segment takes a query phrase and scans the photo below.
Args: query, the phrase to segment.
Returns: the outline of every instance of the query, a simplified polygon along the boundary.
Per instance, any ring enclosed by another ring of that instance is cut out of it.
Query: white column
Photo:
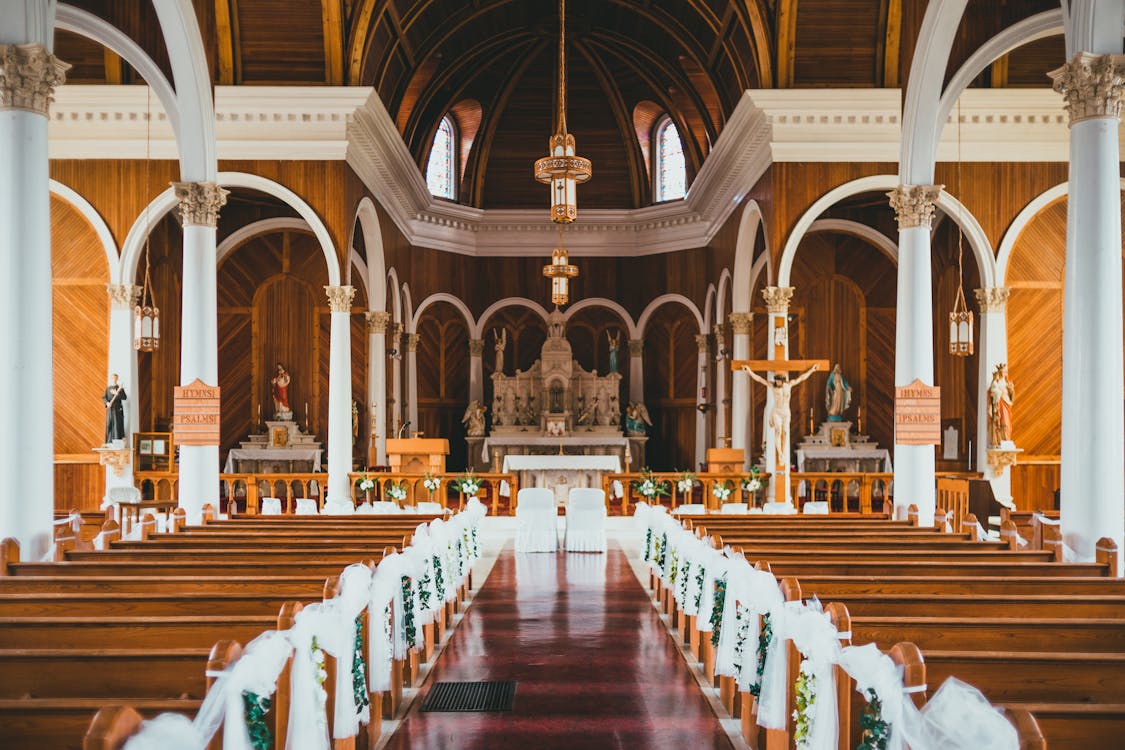
[[[418,383],[417,360],[417,348],[420,336],[416,333],[410,333],[405,336],[406,351],[408,419],[410,424],[409,432],[418,430]]]
[[[134,419],[137,410],[137,394],[134,366],[136,358],[133,346],[134,326],[134,307],[139,300],[142,289],[132,284],[108,284],[107,291],[110,302],[108,361],[108,375],[117,375],[126,396],[124,404],[126,432],[125,448],[131,448]],[[105,471],[105,492],[102,503],[108,502],[109,490],[115,487],[130,487],[135,484],[131,458],[118,468],[107,464]]]
[[[770,287],[763,288],[762,294],[767,306],[768,315],[767,334],[769,338],[767,346],[768,360],[787,360],[789,356],[788,322],[789,304],[795,291],[793,287]],[[776,438],[772,429],[768,427],[769,417],[773,407],[772,390],[767,388],[765,409],[763,413],[763,433],[766,445],[764,462],[771,475],[766,492],[766,500],[773,502],[791,503],[791,494],[788,474],[789,470],[791,453],[788,439],[792,432],[792,417],[787,434],[787,444],[781,448],[786,460],[783,475],[779,477],[774,458],[777,454]],[[774,373],[768,373],[767,377],[772,378]]]
[[[644,396],[643,339],[631,339],[628,343],[630,362],[629,403],[644,403]]]
[[[372,424],[369,430],[369,439],[368,456],[375,455],[375,465],[386,466],[387,412],[386,403],[386,334],[390,321],[390,313],[383,311],[365,313],[368,338],[368,385],[369,401],[368,408]]]
[[[727,432],[727,380],[729,367],[725,357],[715,360],[715,391],[714,395],[715,407],[714,447],[724,447],[724,439],[728,437]],[[721,322],[713,326],[713,333],[716,356],[723,355],[725,348],[725,340],[724,329]]]
[[[1123,412],[1122,287],[1119,157],[1118,141],[1125,59],[1121,54],[1092,55],[1081,51],[1065,66],[1051,73],[1056,90],[1064,94],[1070,117],[1070,157],[1066,263],[1065,267],[1062,418],[1061,519],[1064,541],[1083,560],[1093,560],[1097,539],[1110,536],[1122,549],[1125,512],[1125,475],[1121,466],[1125,432]],[[1120,13],[1115,36],[1105,47],[1121,52]]]
[[[0,82],[0,322],[0,391],[9,396],[0,425],[0,476],[4,477],[5,489],[0,495],[0,536],[18,539],[23,559],[38,560],[49,552],[52,538],[54,486],[51,234],[47,139],[48,111],[55,86],[62,84],[67,66],[51,54],[53,4],[5,1],[0,6]]]
[[[483,403],[483,363],[484,339],[469,339],[470,360],[469,400]]]
[[[896,211],[899,229],[899,249],[896,321],[895,387],[908,385],[917,379],[928,385],[933,386],[933,343],[931,253],[931,230],[935,204],[943,186],[934,185],[901,185],[888,194],[892,208]],[[896,515],[904,516],[907,507],[912,504],[918,507],[920,525],[932,525],[935,506],[935,450],[933,445],[896,445],[894,449],[894,490]]]
[[[351,352],[351,312],[355,289],[350,286],[324,286],[331,312],[328,420],[328,474],[325,513],[350,513],[354,508],[351,493],[349,474],[352,467],[352,441],[351,418],[352,389]]]
[[[706,403],[704,395],[708,380],[709,351],[708,338],[707,334],[696,334],[695,339],[698,351],[697,360],[697,407],[701,406]],[[704,409],[697,408],[695,436],[694,461],[695,465],[692,470],[697,470],[705,459],[708,440],[707,413]]]
[[[228,192],[212,182],[175,182],[173,188],[179,203],[177,208],[183,229],[183,257],[180,385],[185,386],[198,379],[208,386],[217,387],[218,379],[216,236],[219,210],[225,203]],[[186,510],[188,524],[200,524],[203,505],[210,504],[219,508],[219,445],[179,445],[179,506]]]
[[[1003,287],[975,289],[975,294],[980,312],[980,327],[977,420],[973,459],[976,471],[980,471],[990,481],[995,498],[1007,502],[1012,501],[1010,471],[1006,466],[997,474],[989,464],[988,457],[989,441],[988,390],[994,372],[999,365],[1007,363],[1006,305],[1011,291]]]
[[[731,417],[731,447],[744,450],[744,469],[752,465],[753,446],[748,445],[749,426],[751,417],[750,386],[750,377],[744,372],[732,372]],[[750,360],[752,322],[753,314],[749,312],[734,312],[729,315],[732,331],[732,356],[734,360]]]
[[[390,431],[387,438],[397,438],[403,415],[402,363],[403,359],[402,350],[403,327],[401,323],[394,323],[391,328],[390,339],[390,347],[393,352],[392,359],[392,396],[391,401],[388,405],[390,410]]]

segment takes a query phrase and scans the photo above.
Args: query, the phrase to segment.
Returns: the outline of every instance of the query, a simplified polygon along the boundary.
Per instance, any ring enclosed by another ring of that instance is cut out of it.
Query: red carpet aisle
[[[517,680],[514,711],[503,713],[420,713],[429,683],[387,746],[394,749],[513,748],[536,750],[602,748],[656,749],[731,748],[730,743],[634,575],[623,552],[615,547],[607,554],[516,554],[505,549],[445,651],[438,659],[431,681]]]

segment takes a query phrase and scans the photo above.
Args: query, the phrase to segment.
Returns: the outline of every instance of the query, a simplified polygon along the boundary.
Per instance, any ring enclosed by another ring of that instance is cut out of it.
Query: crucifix
[[[791,408],[790,404],[793,387],[805,381],[817,370],[827,371],[830,363],[826,360],[808,360],[768,359],[764,360],[736,360],[732,362],[732,370],[745,372],[754,380],[767,387],[772,399],[768,421],[774,442],[773,456],[767,455],[767,465],[772,462],[771,476],[772,494],[775,502],[791,503],[789,475],[790,461]],[[774,373],[772,381],[758,374],[757,371]],[[788,372],[802,372],[797,378],[789,379]]]

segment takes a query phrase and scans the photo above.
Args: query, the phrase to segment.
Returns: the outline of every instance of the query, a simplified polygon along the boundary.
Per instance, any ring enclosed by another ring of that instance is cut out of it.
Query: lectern
[[[408,439],[388,439],[386,446],[389,465],[392,473],[423,474],[430,472],[436,474],[445,473],[446,457],[449,452],[449,440],[432,438],[410,438]]]
[[[744,472],[745,451],[739,448],[709,448],[706,453],[707,469],[708,473],[728,473],[739,474]]]

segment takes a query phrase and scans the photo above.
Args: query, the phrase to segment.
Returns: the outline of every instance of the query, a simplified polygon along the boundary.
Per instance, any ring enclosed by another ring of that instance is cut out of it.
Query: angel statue
[[[597,416],[600,404],[598,396],[594,396],[587,406],[580,411],[577,422],[579,425],[586,424],[593,425],[597,424]]]
[[[609,355],[608,359],[609,365],[609,370],[612,374],[618,372],[618,352],[620,341],[620,331],[615,331],[612,335],[608,330],[607,333]]]
[[[652,426],[652,422],[646,407],[642,402],[638,401],[629,404],[626,408],[625,413],[625,430],[627,435],[634,436],[644,436],[646,433],[646,425]]]
[[[469,404],[462,418],[462,424],[466,425],[466,432],[467,436],[474,437],[483,436],[485,433],[485,414],[488,408],[480,403],[478,400],[474,399]]]

